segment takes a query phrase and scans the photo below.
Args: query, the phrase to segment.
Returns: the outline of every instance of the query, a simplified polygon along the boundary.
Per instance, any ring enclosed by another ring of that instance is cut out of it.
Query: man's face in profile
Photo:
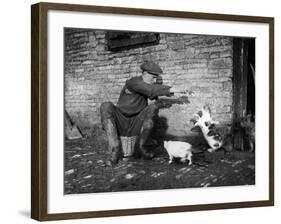
[[[143,73],[144,79],[144,81],[149,84],[155,84],[157,80],[157,76],[153,74],[146,72]]]

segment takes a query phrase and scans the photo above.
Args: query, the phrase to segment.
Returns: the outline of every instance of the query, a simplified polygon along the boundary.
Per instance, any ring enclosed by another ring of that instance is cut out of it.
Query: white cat
[[[192,163],[192,145],[186,142],[176,141],[164,141],[164,146],[169,155],[169,163],[172,163],[174,157],[175,158],[180,158],[181,163],[182,162],[186,162],[187,159],[189,161],[188,164],[189,165],[193,164]]]

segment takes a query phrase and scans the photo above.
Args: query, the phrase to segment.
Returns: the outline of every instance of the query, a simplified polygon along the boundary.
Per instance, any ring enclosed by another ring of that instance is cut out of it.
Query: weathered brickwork
[[[193,35],[171,34],[160,34],[160,42],[156,45],[115,52],[108,51],[106,46],[105,31],[86,30],[76,29],[65,29],[65,107],[74,121],[82,127],[88,127],[100,122],[99,107],[102,102],[107,101],[117,102],[122,87],[127,78],[140,75],[140,64],[145,60],[152,60],[158,63],[164,71],[163,78],[164,84],[173,85],[194,91],[195,95],[190,97],[190,104],[184,105],[174,105],[168,109],[162,109],[159,115],[167,119],[168,127],[168,132],[178,135],[185,135],[190,133],[190,120],[193,114],[199,110],[206,103],[210,105],[214,118],[222,122],[227,122],[231,120],[232,116],[232,110],[233,96],[232,91],[233,43],[232,38],[228,37]]]

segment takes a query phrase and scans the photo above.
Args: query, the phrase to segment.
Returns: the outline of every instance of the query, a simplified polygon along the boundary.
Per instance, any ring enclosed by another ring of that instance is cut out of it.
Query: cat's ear
[[[198,126],[198,122],[199,122],[201,118],[199,114],[198,116],[198,113],[193,115],[195,116],[190,120],[193,124],[193,126]],[[201,114],[202,116],[202,113],[200,110]]]
[[[207,104],[203,106],[203,110],[206,112],[210,113],[211,115],[211,112],[210,105]]]

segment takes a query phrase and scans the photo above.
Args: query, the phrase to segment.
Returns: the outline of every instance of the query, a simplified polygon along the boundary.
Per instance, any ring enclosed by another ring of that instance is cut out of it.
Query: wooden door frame
[[[234,144],[234,148],[244,151],[244,134],[239,124],[239,120],[246,115],[247,109],[247,104],[248,72],[248,68],[249,44],[249,40],[244,38],[234,38],[233,41],[233,118],[234,140],[233,138]]]

